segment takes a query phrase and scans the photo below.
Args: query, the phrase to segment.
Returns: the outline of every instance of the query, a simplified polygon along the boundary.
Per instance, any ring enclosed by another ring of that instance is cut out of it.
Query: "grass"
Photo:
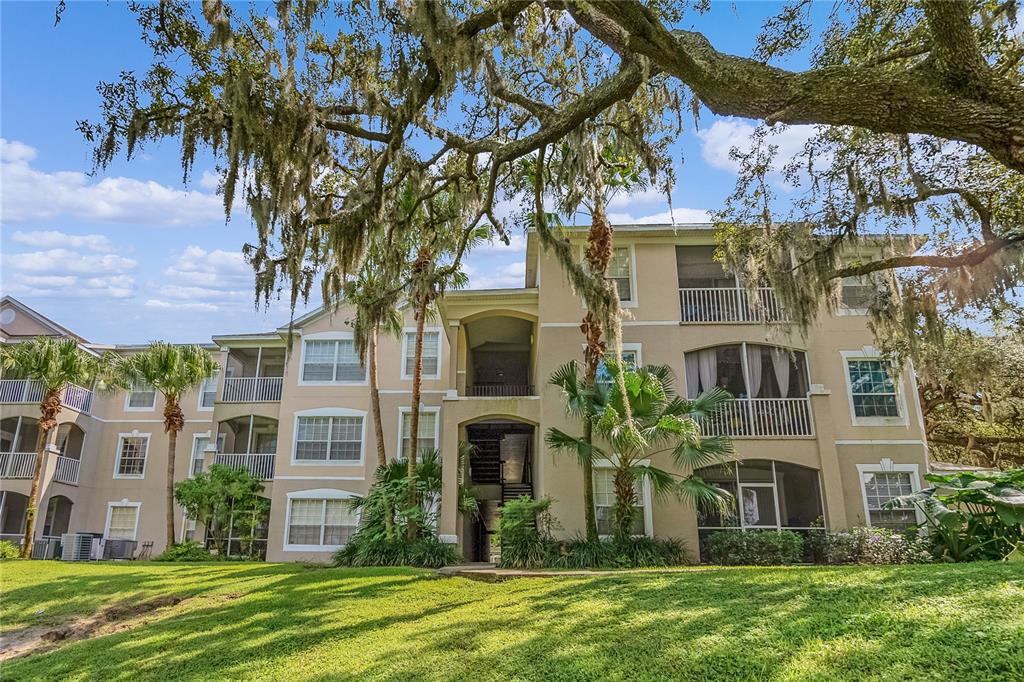
[[[332,569],[270,564],[77,564],[17,561],[0,564],[0,622],[4,631],[65,622],[109,606],[172,593],[190,597],[178,605],[146,615],[130,630],[68,644],[56,650],[5,663],[3,680],[230,679],[281,680],[761,680],[1024,679],[1024,573],[1018,565],[989,563],[927,566],[684,569],[670,572],[571,578],[535,578],[488,584],[408,569]]]

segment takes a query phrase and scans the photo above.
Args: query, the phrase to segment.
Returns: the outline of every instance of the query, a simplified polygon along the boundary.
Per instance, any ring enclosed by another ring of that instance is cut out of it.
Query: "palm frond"
[[[552,427],[548,429],[545,435],[545,443],[550,450],[574,455],[580,463],[592,462],[596,459],[606,457],[605,452],[599,447],[589,443],[580,438],[573,437],[556,428]]]
[[[728,513],[732,510],[736,500],[733,495],[727,491],[709,484],[696,475],[691,475],[679,481],[677,487],[680,499],[694,506],[697,510],[705,513],[716,512],[723,515]]]
[[[663,498],[673,494],[678,486],[676,478],[673,474],[665,470],[646,464],[633,464],[630,469],[631,473],[636,480],[644,480],[649,481],[652,493],[657,498]]]

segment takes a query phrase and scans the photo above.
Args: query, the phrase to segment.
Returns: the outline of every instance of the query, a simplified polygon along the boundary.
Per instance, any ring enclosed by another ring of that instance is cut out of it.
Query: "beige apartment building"
[[[911,367],[891,375],[873,347],[863,308],[864,287],[853,281],[842,288],[842,306],[804,336],[785,325],[785,313],[770,289],[759,289],[757,301],[712,259],[713,235],[708,226],[623,225],[616,228],[616,252],[611,272],[629,315],[622,328],[627,362],[666,365],[675,370],[677,391],[691,396],[714,385],[727,388],[737,399],[706,429],[733,437],[737,463],[702,475],[737,496],[733,515],[708,517],[674,500],[656,499],[640,484],[637,533],[680,538],[697,554],[701,536],[722,527],[807,529],[820,518],[831,529],[867,524],[900,527],[916,523],[913,512],[883,510],[886,500],[920,488],[929,463]],[[550,427],[579,431],[566,417],[559,390],[547,382],[554,369],[572,359],[582,359],[583,341],[579,328],[584,309],[556,264],[529,234],[523,288],[451,292],[443,298],[425,339],[422,414],[415,447],[440,450],[444,474],[437,526],[440,539],[456,544],[467,560],[487,560],[499,504],[522,494],[551,497],[561,536],[583,531],[582,476],[575,459],[546,451],[543,434]],[[366,373],[353,349],[349,309],[319,310],[295,320],[289,352],[287,324],[270,332],[213,336],[208,348],[222,369],[185,402],[186,425],[179,437],[176,478],[183,479],[217,462],[247,468],[264,481],[270,509],[260,548],[269,561],[328,561],[359,523],[344,501],[368,491],[376,465],[376,448]],[[84,531],[163,549],[166,439],[162,426],[162,399],[148,386],[126,393],[70,388],[46,457],[37,538]],[[17,377],[0,378],[0,535],[19,540],[33,466],[39,387]],[[379,351],[383,429],[389,458],[409,451],[413,322],[408,310],[402,338],[383,338]],[[76,337],[89,352],[134,352],[135,347],[94,345],[8,296],[0,311],[4,343],[40,334]],[[612,492],[610,473],[599,465],[594,483],[600,527],[609,527]],[[480,501],[480,516],[462,516],[455,505],[461,475]],[[465,471],[459,472],[457,450],[460,440],[476,445]],[[182,536],[201,540],[203,530],[178,517]]]

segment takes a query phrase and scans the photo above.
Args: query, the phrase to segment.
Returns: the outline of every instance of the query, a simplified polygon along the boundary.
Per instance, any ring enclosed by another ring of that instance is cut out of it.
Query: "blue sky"
[[[53,23],[54,2],[0,2],[0,278],[0,288],[92,341],[128,344],[159,339],[174,341],[208,341],[212,334],[268,330],[288,322],[287,304],[279,302],[268,311],[254,309],[252,272],[240,257],[240,247],[255,236],[247,215],[237,213],[225,224],[221,200],[215,193],[212,159],[198,160],[191,183],[183,185],[177,147],[170,139],[128,162],[120,158],[101,174],[91,175],[90,149],[75,129],[76,120],[97,117],[99,98],[95,87],[100,80],[113,80],[122,69],[144,71],[149,61],[131,14],[118,1],[70,3],[60,26]],[[680,161],[673,201],[676,222],[699,221],[731,192],[735,175],[728,149],[743,145],[753,126],[749,121],[716,118],[704,110],[698,131],[691,125],[678,140],[673,156]],[[723,50],[749,55],[761,21],[780,7],[771,2],[721,3],[697,25]],[[524,240],[519,236],[510,247],[495,245],[478,250],[467,261],[473,289],[523,285]],[[615,199],[609,210],[614,222],[667,222],[669,209],[664,197],[648,192]],[[798,150],[808,132],[792,127],[776,139],[783,152]]]

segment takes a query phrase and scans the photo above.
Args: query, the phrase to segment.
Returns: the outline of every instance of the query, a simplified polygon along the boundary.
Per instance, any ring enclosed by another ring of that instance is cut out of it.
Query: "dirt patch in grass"
[[[130,629],[145,623],[144,616],[157,610],[178,605],[186,598],[172,594],[134,603],[116,604],[90,616],[79,617],[59,626],[50,625],[29,627],[0,637],[0,662],[32,654],[46,652],[72,642]]]

